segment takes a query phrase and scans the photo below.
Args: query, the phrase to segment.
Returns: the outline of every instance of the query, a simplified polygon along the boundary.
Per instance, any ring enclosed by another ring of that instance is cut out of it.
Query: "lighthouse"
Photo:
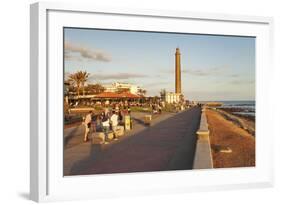
[[[164,92],[166,93],[162,96],[161,96],[164,101],[168,103],[181,103],[184,101],[184,97],[182,93],[181,84],[181,55],[180,50],[177,46],[175,54],[175,92]]]
[[[181,61],[180,57],[181,59],[180,49],[178,48],[176,48],[175,59],[175,93],[180,94],[181,94],[182,90],[181,89]]]

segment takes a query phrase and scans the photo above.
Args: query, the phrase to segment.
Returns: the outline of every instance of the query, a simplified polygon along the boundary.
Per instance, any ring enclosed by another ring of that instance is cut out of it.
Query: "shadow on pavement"
[[[104,174],[113,173],[122,173],[137,172],[154,171],[183,170],[192,169],[193,162],[196,144],[196,134],[200,121],[200,108],[194,108],[180,113],[172,117],[162,121],[138,133],[106,145],[91,145],[89,156],[74,163],[68,175]]]
[[[78,126],[72,130],[67,136],[68,137],[64,137],[64,148],[66,148],[70,146],[69,144],[70,144],[69,142],[74,138],[76,137],[75,133],[82,127],[80,126]],[[83,139],[84,138],[81,138],[81,142],[78,143],[81,143]]]

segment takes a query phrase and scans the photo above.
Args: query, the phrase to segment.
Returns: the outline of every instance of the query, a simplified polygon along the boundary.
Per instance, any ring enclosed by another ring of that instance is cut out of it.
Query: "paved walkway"
[[[85,130],[84,124],[83,126],[82,123],[79,126],[67,128],[64,131],[64,145],[66,149],[79,145],[83,143],[83,138]],[[133,130],[129,131],[130,132],[126,131],[126,137],[129,136],[133,135],[148,127],[143,123],[143,119],[146,114],[147,113],[138,112],[134,112],[131,114],[133,121]],[[175,113],[164,113],[160,115],[154,115],[153,118],[152,126],[162,121],[175,115]]]
[[[152,126],[148,127],[141,122],[142,113],[136,113],[133,115],[134,121],[134,129],[119,140],[106,145],[93,145],[90,143],[78,143],[81,138],[82,127],[72,128],[65,131],[65,142],[69,138],[64,150],[64,175],[74,175],[129,172],[158,171],[192,169],[194,155],[196,142],[196,132],[198,128],[200,119],[200,108],[195,108],[176,114],[163,114],[153,120]],[[79,139],[76,137],[80,134]]]

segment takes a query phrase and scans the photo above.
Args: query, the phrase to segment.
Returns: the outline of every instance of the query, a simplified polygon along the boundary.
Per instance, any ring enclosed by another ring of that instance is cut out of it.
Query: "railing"
[[[197,141],[195,155],[193,165],[193,169],[206,169],[213,168],[213,163],[211,149],[209,136],[209,132],[206,114],[205,112],[205,108],[203,107],[201,114],[200,126],[199,127],[198,131],[196,132],[197,136]]]

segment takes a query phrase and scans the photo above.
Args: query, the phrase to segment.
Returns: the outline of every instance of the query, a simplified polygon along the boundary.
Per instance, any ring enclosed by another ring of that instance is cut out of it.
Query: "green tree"
[[[121,93],[130,92],[130,89],[128,88],[124,88],[118,87],[117,89],[117,93]]]
[[[86,86],[85,89],[87,92],[87,93],[92,94],[99,94],[103,92],[104,92],[105,88],[100,84],[96,83],[98,84],[88,84],[87,88]]]
[[[161,99],[164,100],[165,100],[166,93],[167,93],[165,89],[162,89],[160,92]]]

